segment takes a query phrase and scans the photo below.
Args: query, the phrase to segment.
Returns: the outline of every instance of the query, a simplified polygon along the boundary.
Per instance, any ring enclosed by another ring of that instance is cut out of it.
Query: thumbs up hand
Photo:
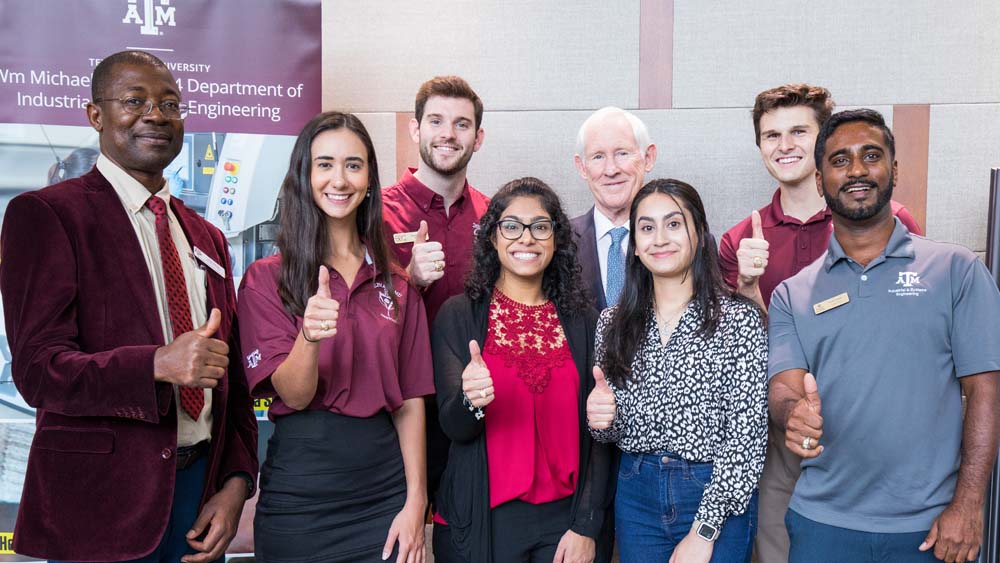
[[[764,238],[759,211],[755,210],[751,214],[751,222],[752,230],[751,237],[742,239],[736,252],[738,263],[738,282],[741,288],[752,287],[756,285],[760,277],[764,272],[767,266],[769,255],[769,243]]]
[[[442,243],[428,240],[428,227],[426,221],[422,220],[416,235],[416,239],[413,244],[411,260],[407,270],[411,281],[418,286],[425,287],[443,277],[446,264]]]
[[[595,386],[588,397],[586,408],[587,419],[590,427],[595,430],[606,430],[612,425],[616,412],[616,405],[614,393],[606,381],[604,373],[600,367],[594,365],[593,372]]]
[[[822,435],[823,420],[821,416],[821,403],[815,378],[811,373],[805,373],[803,377],[803,384],[804,396],[793,406],[786,423],[786,446],[794,453],[804,458],[813,458],[821,454],[824,448],[819,442]]]
[[[228,357],[229,349],[227,342],[213,338],[221,324],[222,316],[219,309],[213,308],[207,321],[200,327],[177,336],[171,343],[157,349],[154,355],[154,380],[189,387],[214,388],[225,374],[229,361]]]
[[[474,407],[479,408],[485,407],[495,399],[493,383],[488,367],[482,357],[479,345],[474,339],[468,343],[471,359],[462,374],[462,388],[465,395]]]
[[[329,272],[325,266],[320,266],[319,270],[317,292],[308,300],[303,316],[302,335],[308,343],[316,343],[323,339],[331,338],[337,334],[337,321],[339,314],[339,303],[332,298],[329,286],[330,280]]]

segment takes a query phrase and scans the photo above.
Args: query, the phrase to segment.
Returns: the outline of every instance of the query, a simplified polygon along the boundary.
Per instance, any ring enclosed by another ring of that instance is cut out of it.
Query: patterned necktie
[[[154,195],[147,200],[146,205],[155,215],[155,223],[168,302],[168,309],[172,330],[175,337],[193,330],[189,299],[183,270],[176,247],[170,233],[166,204],[162,199]],[[180,399],[182,409],[194,420],[198,420],[205,403],[203,389],[180,386]]]
[[[609,307],[617,304],[624,284],[625,272],[625,257],[621,247],[622,242],[628,234],[628,229],[623,226],[613,228],[610,232],[612,237],[612,241],[608,251],[607,264],[607,275],[606,302]]]

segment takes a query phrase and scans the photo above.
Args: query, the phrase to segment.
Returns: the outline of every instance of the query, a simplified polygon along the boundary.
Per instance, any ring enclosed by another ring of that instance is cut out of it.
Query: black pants
[[[568,529],[571,521],[572,496],[561,500],[537,505],[515,500],[503,504],[491,510],[492,547],[494,563],[552,563],[559,542]],[[436,563],[472,563],[455,551],[448,526],[435,524],[433,535],[433,547]]]

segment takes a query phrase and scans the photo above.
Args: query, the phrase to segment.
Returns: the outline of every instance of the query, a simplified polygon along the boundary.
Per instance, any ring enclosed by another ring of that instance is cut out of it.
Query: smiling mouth
[[[865,192],[874,188],[876,186],[872,184],[864,183],[866,184],[852,184],[842,187],[841,190],[846,193],[854,193]]]
[[[515,252],[511,254],[515,259],[520,260],[528,261],[537,259],[540,255],[539,253],[523,252]]]
[[[347,201],[350,197],[351,194],[329,194],[323,193],[324,197],[329,200],[338,203]]]
[[[777,159],[777,164],[791,164],[796,163],[802,160],[802,157],[798,156],[789,156],[787,157],[782,157]]]
[[[435,145],[433,148],[436,150],[448,153],[457,153],[461,150],[459,147],[448,145]]]

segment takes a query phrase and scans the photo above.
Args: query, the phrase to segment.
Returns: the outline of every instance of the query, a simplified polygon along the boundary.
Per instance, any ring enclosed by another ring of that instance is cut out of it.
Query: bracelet
[[[469,411],[473,413],[477,421],[485,418],[485,412],[484,407],[475,407],[467,395],[463,391],[462,395],[462,399],[463,405],[467,407]]]
[[[312,343],[316,343],[320,342],[320,338],[315,340],[309,338],[306,334],[304,328],[304,323],[301,330],[301,332],[303,337],[307,342]]]

